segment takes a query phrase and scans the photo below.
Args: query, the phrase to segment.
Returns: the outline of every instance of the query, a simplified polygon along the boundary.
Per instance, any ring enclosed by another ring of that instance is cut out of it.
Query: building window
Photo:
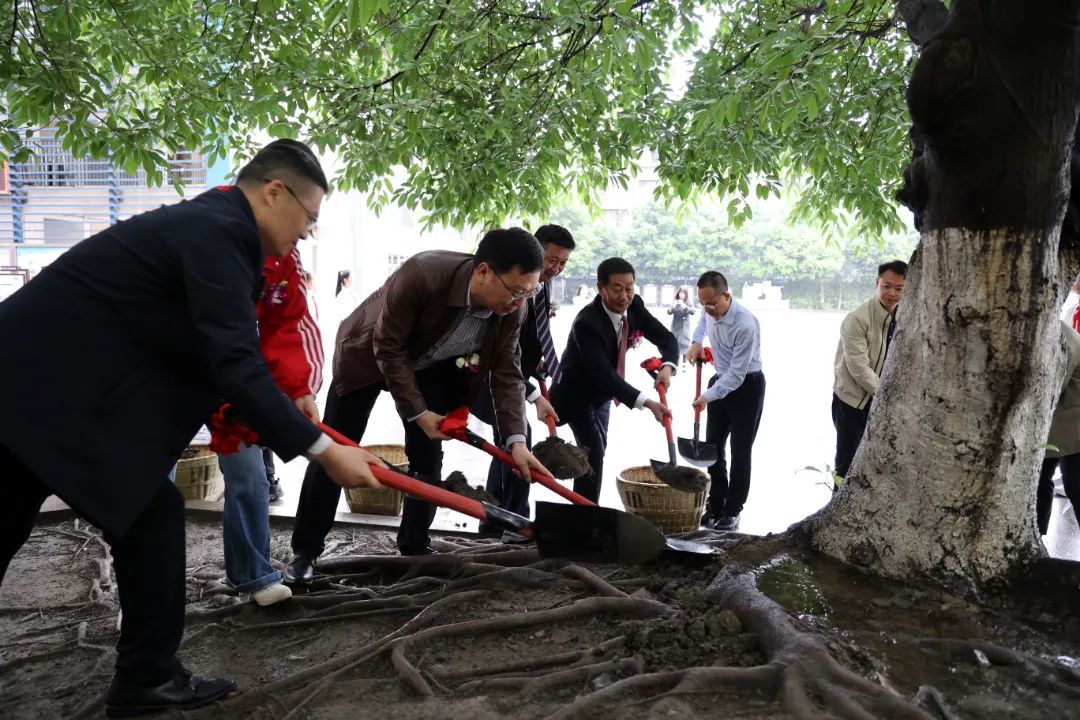
[[[44,242],[51,243],[78,242],[84,238],[86,230],[84,221],[80,220],[47,217],[43,219]]]

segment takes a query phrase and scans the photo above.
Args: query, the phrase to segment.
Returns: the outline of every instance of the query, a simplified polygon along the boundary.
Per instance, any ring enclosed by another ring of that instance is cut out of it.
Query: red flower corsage
[[[470,355],[457,358],[455,362],[456,367],[472,374],[479,372],[480,364],[480,356],[474,353]]]

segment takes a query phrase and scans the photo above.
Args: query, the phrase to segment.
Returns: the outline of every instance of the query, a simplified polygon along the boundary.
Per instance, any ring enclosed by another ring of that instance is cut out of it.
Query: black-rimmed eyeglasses
[[[308,221],[306,227],[307,231],[312,231],[318,223],[319,218],[317,214],[311,212],[295,191],[285,182],[277,179],[304,211],[308,217]],[[263,178],[264,183],[273,181],[276,179],[270,178]]]
[[[528,300],[536,296],[539,292],[542,286],[540,285],[530,291],[518,290],[514,290],[508,286],[502,278],[500,274],[494,273],[504,287],[510,294],[514,301]]]

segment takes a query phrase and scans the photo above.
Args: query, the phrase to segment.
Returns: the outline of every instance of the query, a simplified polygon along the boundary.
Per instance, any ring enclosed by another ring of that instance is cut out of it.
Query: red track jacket
[[[292,399],[317,394],[322,383],[323,356],[321,335],[307,302],[307,289],[299,252],[295,249],[288,257],[266,257],[263,268],[264,287],[256,304],[261,352],[278,387]],[[211,449],[224,454],[238,451],[240,443],[257,444],[257,435],[244,425],[226,421],[223,407],[213,417],[210,424],[212,434]]]

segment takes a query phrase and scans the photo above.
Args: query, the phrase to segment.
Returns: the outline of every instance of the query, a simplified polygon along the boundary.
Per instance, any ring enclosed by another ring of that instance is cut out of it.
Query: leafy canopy
[[[898,226],[892,195],[908,154],[903,93],[913,51],[895,21],[892,0],[825,0],[819,4],[773,0],[401,0],[19,0],[0,9],[0,32],[10,37],[0,60],[0,154],[22,160],[25,133],[58,120],[65,148],[78,155],[111,156],[125,169],[143,168],[160,181],[169,153],[198,146],[216,157],[251,145],[256,132],[301,137],[337,154],[338,186],[368,191],[376,208],[392,200],[427,212],[429,223],[497,222],[511,216],[541,217],[567,193],[587,201],[609,184],[625,184],[646,147],[659,152],[660,197],[692,201],[700,192],[730,197],[729,214],[737,221],[749,217],[748,197],[778,194],[784,182],[802,185],[796,217],[874,237]]]

